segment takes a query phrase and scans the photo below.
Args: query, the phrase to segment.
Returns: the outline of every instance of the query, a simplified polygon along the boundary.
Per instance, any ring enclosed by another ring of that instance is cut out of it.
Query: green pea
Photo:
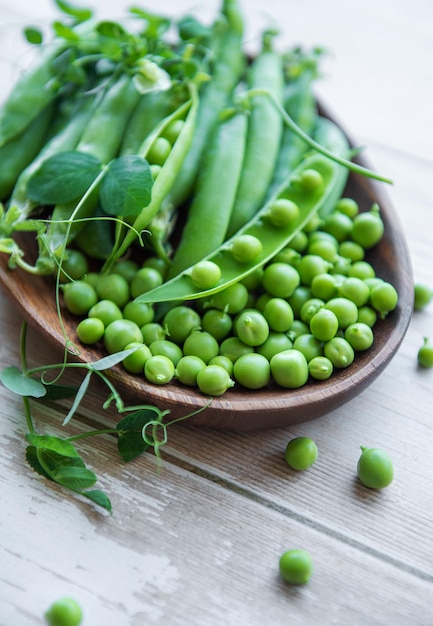
[[[358,309],[355,303],[347,298],[337,297],[328,301],[325,306],[337,316],[340,328],[344,330],[348,325],[355,323],[358,319]]]
[[[295,316],[295,318],[299,318],[301,309],[304,303],[312,297],[312,292],[311,288],[303,285],[296,288],[292,295],[287,299],[292,308]]]
[[[321,309],[325,306],[325,302],[318,298],[311,298],[305,302],[302,306],[300,312],[300,319],[309,326],[311,320],[317,313]]]
[[[319,256],[326,261],[330,263],[334,263],[337,258],[338,254],[338,250],[337,246],[331,241],[323,239],[317,239],[311,243],[308,247],[308,255]]]
[[[226,369],[218,365],[208,365],[199,371],[197,377],[197,383],[198,387],[202,393],[213,397],[223,395],[228,389],[234,385],[234,381],[230,377]]]
[[[149,150],[147,154],[147,159],[150,163],[162,166],[165,162],[167,158],[171,151],[172,146],[169,140],[165,137],[160,136],[156,138]]]
[[[86,256],[78,250],[77,250],[71,248],[66,251],[64,259],[62,261],[61,270],[59,276],[60,282],[65,282],[83,279],[88,271],[88,262]]]
[[[162,274],[156,269],[152,267],[142,267],[136,272],[131,281],[130,288],[131,297],[134,299],[158,286],[162,284],[163,280]]]
[[[123,317],[130,320],[135,322],[140,327],[144,325],[153,321],[155,313],[152,305],[133,300],[128,302],[123,309]]]
[[[63,295],[64,303],[68,311],[76,315],[82,315],[87,314],[92,307],[97,303],[98,297],[94,288],[88,283],[84,281],[76,281],[65,284],[63,288]]]
[[[340,212],[353,219],[359,212],[359,206],[357,202],[353,199],[348,197],[343,197],[336,203],[335,210]]]
[[[99,300],[88,312],[88,317],[97,318],[101,320],[105,328],[114,321],[119,320],[123,318],[122,312],[119,307],[115,303],[110,300]]]
[[[183,343],[192,331],[200,328],[201,324],[201,319],[199,314],[192,308],[184,305],[177,305],[169,310],[165,315],[163,319],[162,325],[170,339],[170,340],[179,345]]]
[[[319,192],[322,190],[324,182],[323,178],[319,171],[312,168],[308,168],[303,170],[301,174],[296,181],[299,186],[304,191],[308,193]]]
[[[98,282],[96,285],[96,291],[100,300],[110,300],[116,304],[120,308],[124,307],[130,298],[129,284],[127,280],[119,274],[111,273],[109,274],[104,274],[100,275]]]
[[[300,277],[298,271],[290,265],[283,263],[272,263],[264,269],[262,284],[265,290],[271,295],[275,297],[286,298],[290,297],[300,282]]]
[[[298,549],[294,549],[286,551],[282,554],[279,560],[279,569],[281,577],[289,584],[300,585],[305,584],[310,580],[313,570],[313,561],[311,555],[306,551]]]
[[[417,311],[424,309],[433,299],[433,288],[427,285],[420,283],[416,283],[414,286],[414,309]]]
[[[360,322],[356,322],[346,328],[344,335],[345,338],[356,351],[364,351],[368,349],[372,346],[374,339],[373,333],[370,326],[366,324]]]
[[[323,355],[324,347],[324,342],[319,339],[310,333],[306,333],[296,337],[293,343],[293,348],[298,351],[302,353],[308,363],[314,357]]]
[[[366,305],[369,300],[370,294],[370,290],[367,284],[360,278],[353,276],[348,276],[343,282],[339,288],[338,292],[341,297],[347,298],[355,303],[357,307]]]
[[[295,341],[297,337],[310,333],[309,325],[308,325],[301,320],[295,319],[290,328],[287,334],[291,341]]]
[[[331,268],[331,264],[320,256],[316,254],[305,254],[297,265],[297,270],[299,274],[301,283],[308,286],[310,285],[314,277],[320,274],[326,273]]]
[[[324,354],[332,363],[335,368],[346,368],[354,361],[354,351],[350,343],[344,337],[335,337],[324,344]]]
[[[133,342],[143,343],[143,337],[140,329],[133,321],[121,319],[113,321],[106,327],[104,335],[104,344],[110,355],[124,350],[127,345]]]
[[[368,325],[371,329],[374,326],[377,320],[377,314],[375,310],[371,307],[366,305],[359,308],[358,311],[358,322]]]
[[[138,265],[134,260],[130,259],[120,259],[114,264],[113,271],[116,274],[120,275],[127,280],[128,283],[130,283],[133,277],[138,270],[139,269]]]
[[[188,355],[181,357],[176,366],[175,374],[178,380],[184,385],[193,387],[197,385],[197,376],[200,370],[206,367],[206,363],[198,357],[193,355]]]
[[[213,335],[205,331],[193,330],[186,339],[183,345],[183,355],[193,355],[197,356],[207,363],[219,353],[219,344]]]
[[[218,355],[214,357],[209,361],[209,365],[217,365],[224,368],[228,373],[231,376],[233,372],[233,365],[234,367],[233,361],[226,356],[222,355]]]
[[[271,331],[268,337],[264,343],[260,345],[255,347],[255,351],[265,357],[269,361],[276,354],[285,350],[291,349],[293,347],[293,343],[286,333],[282,332],[277,332]]]
[[[296,203],[291,200],[284,198],[279,198],[272,202],[269,208],[268,217],[272,224],[277,227],[283,227],[287,226],[293,222],[299,217],[300,211]]]
[[[208,302],[208,306],[222,310],[230,314],[236,314],[243,310],[248,302],[249,294],[245,285],[239,282],[229,286],[212,296]]]
[[[360,481],[366,486],[373,489],[381,489],[387,487],[392,483],[394,476],[394,470],[392,461],[387,452],[381,449],[375,448],[360,447],[362,452],[358,461],[357,469],[357,473]]]
[[[273,356],[270,362],[271,369],[271,373],[276,383],[283,388],[298,388],[302,386],[307,382],[309,373],[307,361],[305,357],[299,350],[293,349],[288,349]]]
[[[66,597],[58,600],[53,603],[46,612],[44,616],[49,626],[78,626],[82,623],[83,613],[81,608],[77,601],[72,598]]]
[[[175,367],[172,361],[167,357],[163,355],[153,355],[145,362],[144,371],[145,379],[154,384],[161,385],[168,384],[173,379],[175,372]]]
[[[376,277],[375,269],[370,263],[364,260],[360,260],[352,263],[349,267],[348,274],[349,276],[358,278],[363,280],[372,279]]]
[[[289,330],[294,320],[294,313],[292,307],[285,299],[279,298],[270,298],[265,305],[263,310],[263,314],[269,325],[270,329],[276,332],[284,332]]]
[[[331,213],[324,218],[321,228],[335,237],[338,242],[343,242],[349,237],[351,232],[353,223],[351,217],[338,210]]]
[[[307,248],[309,240],[307,233],[300,231],[291,239],[290,244],[291,248],[300,253],[304,253]]]
[[[320,309],[311,319],[310,324],[310,328],[312,335],[321,341],[328,341],[335,336],[339,327],[338,317],[330,309]]]
[[[338,251],[340,256],[347,258],[353,263],[356,262],[364,260],[365,253],[364,248],[359,244],[355,242],[351,241],[344,241],[340,243]]]
[[[220,355],[226,356],[228,358],[234,363],[242,354],[254,352],[254,348],[245,344],[237,337],[227,337],[221,344],[219,348]]]
[[[235,322],[235,326],[236,334],[242,342],[249,346],[259,346],[265,342],[269,334],[269,325],[264,315],[258,311],[253,309],[248,309],[239,314]]]
[[[203,260],[195,264],[192,268],[190,274],[191,279],[195,286],[200,289],[209,289],[217,285],[221,277],[221,269],[214,261]]]
[[[288,442],[285,452],[285,459],[287,463],[291,468],[299,471],[308,469],[314,464],[318,456],[318,451],[317,444],[311,439],[307,437],[296,437]]]
[[[247,234],[243,234],[236,237],[231,244],[231,252],[234,259],[240,263],[249,263],[258,257],[262,251],[263,246],[260,240],[255,236]]]
[[[351,238],[365,249],[369,249],[375,246],[382,238],[384,231],[384,224],[380,216],[379,208],[376,203],[369,212],[360,213],[354,217],[351,233]]]
[[[175,343],[169,340],[165,339],[160,339],[152,342],[149,346],[150,351],[152,355],[163,355],[170,359],[173,363],[175,367],[178,362],[183,355],[182,349]]]
[[[372,288],[370,295],[370,304],[379,314],[382,319],[386,317],[386,315],[395,309],[398,303],[398,294],[394,286],[387,282],[384,281]]]
[[[248,353],[240,356],[233,365],[233,373],[235,380],[245,388],[254,390],[266,387],[270,379],[270,365],[268,360],[262,355],[258,353]]]
[[[332,374],[334,370],[333,364],[327,357],[323,356],[316,356],[311,359],[308,363],[309,372],[310,376],[316,380],[325,380],[329,379]]]
[[[101,340],[104,334],[105,328],[103,323],[100,319],[96,318],[89,317],[80,321],[76,329],[77,335],[80,341],[85,344],[92,344],[96,343]]]
[[[425,337],[423,345],[419,349],[417,355],[417,359],[420,366],[424,368],[433,368],[433,344],[429,338]]]
[[[125,346],[125,350],[128,350],[132,348],[136,348],[134,352],[126,357],[123,361],[123,365],[128,372],[135,374],[144,373],[144,368],[145,364],[152,354],[148,346],[142,343],[137,342],[133,342]]]
[[[311,282],[311,293],[313,297],[318,298],[326,302],[327,301],[337,296],[338,292],[337,280],[335,275],[327,273],[322,273],[324,274],[319,274],[314,277]]]
[[[170,122],[165,128],[162,133],[162,136],[166,138],[170,142],[173,146],[180,133],[185,124],[184,120],[179,119],[175,119]]]
[[[140,328],[143,337],[143,341],[146,345],[150,345],[153,341],[166,338],[166,334],[164,328],[159,323],[155,322],[151,322],[144,325]]]
[[[215,337],[217,341],[221,342],[227,337],[229,336],[233,326],[233,321],[231,316],[224,311],[216,309],[209,309],[204,314],[202,318],[202,329]]]

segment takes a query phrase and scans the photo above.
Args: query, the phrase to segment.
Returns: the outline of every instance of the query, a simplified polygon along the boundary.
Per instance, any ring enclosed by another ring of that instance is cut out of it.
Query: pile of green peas
[[[70,260],[81,253],[72,251],[66,262],[68,274],[76,279],[63,285],[63,301],[69,312],[82,317],[77,327],[78,339],[85,344],[103,343],[109,354],[135,347],[135,351],[122,362],[129,373],[144,376],[149,383],[161,385],[173,382],[196,388],[205,395],[219,396],[235,385],[251,390],[263,389],[272,383],[283,389],[297,389],[308,382],[326,380],[336,371],[350,366],[358,353],[368,350],[374,342],[373,328],[377,321],[386,317],[399,304],[395,286],[378,276],[366,257],[367,251],[380,242],[385,228],[377,204],[362,213],[356,200],[344,196],[336,204],[334,211],[323,218],[316,216],[291,240],[290,245],[277,253],[271,261],[242,280],[213,295],[188,302],[174,303],[162,317],[156,318],[157,307],[134,299],[163,283],[167,269],[166,262],[151,256],[140,265],[132,259],[119,260],[110,273],[101,274],[84,270],[78,278]]]

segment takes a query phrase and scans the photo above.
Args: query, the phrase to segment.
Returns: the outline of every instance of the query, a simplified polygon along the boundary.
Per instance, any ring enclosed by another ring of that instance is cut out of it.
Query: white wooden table
[[[65,595],[77,598],[85,612],[84,626],[258,626],[263,624],[422,626],[433,625],[433,420],[433,370],[419,371],[415,356],[425,334],[433,338],[433,308],[415,314],[399,352],[379,379],[350,403],[314,421],[277,431],[243,434],[208,431],[181,425],[171,427],[160,470],[152,453],[126,465],[120,461],[111,437],[83,441],[80,449],[114,503],[111,517],[43,480],[27,466],[24,456],[25,424],[21,400],[0,386],[1,505],[0,510],[0,626],[24,626],[43,623],[42,615],[53,600]],[[416,282],[433,283],[432,200],[433,5],[428,0],[370,0],[360,3],[310,1],[296,4],[281,2],[244,1],[252,48],[259,29],[268,24],[267,15],[276,19],[289,42],[324,46],[331,50],[317,92],[355,137],[376,169],[396,181],[388,193],[405,228]],[[0,0],[0,87],[5,90],[13,77],[13,63],[22,61],[19,28],[28,23],[47,23],[56,13],[49,0]],[[360,445],[383,447],[392,455],[396,478],[390,487],[380,492],[363,489],[355,478]],[[284,550],[295,547],[307,549],[314,558],[314,573],[308,585],[293,588],[283,584],[278,575],[278,558]],[[20,318],[0,291],[0,365],[18,364]],[[289,438],[306,434],[319,444],[319,460],[308,472],[294,473],[285,465],[283,453]],[[103,422],[100,396],[93,389],[70,428],[80,432],[87,424]],[[214,15],[219,2],[158,1],[158,10],[169,12],[197,8],[204,17]],[[60,356],[30,330],[31,355],[36,364],[55,362]],[[49,432],[58,433],[63,415],[54,405],[42,405],[34,411]],[[102,16],[119,16],[125,0],[92,0]]]

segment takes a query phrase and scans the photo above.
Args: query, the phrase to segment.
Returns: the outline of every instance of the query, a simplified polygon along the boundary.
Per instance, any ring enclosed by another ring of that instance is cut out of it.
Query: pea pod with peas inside
[[[179,300],[190,300],[210,296],[241,280],[271,259],[276,253],[287,245],[295,234],[301,230],[326,202],[334,187],[339,181],[339,164],[320,154],[312,154],[299,165],[280,189],[251,220],[232,237],[199,263],[206,262],[219,269],[215,274],[215,284],[204,289],[195,284],[191,275],[197,265],[191,267],[154,289],[138,297],[139,301],[151,303]],[[256,256],[242,263],[234,257],[232,250],[237,240],[246,235],[259,242]]]
[[[229,237],[239,230],[261,207],[265,199],[269,185],[272,179],[278,156],[283,130],[283,122],[280,114],[269,98],[246,98],[250,109],[246,149],[240,181],[227,231]],[[283,67],[281,54],[271,48],[271,36],[265,33],[263,50],[254,60],[249,69],[248,85],[250,89],[260,87],[269,90],[277,101],[282,102],[283,90]]]

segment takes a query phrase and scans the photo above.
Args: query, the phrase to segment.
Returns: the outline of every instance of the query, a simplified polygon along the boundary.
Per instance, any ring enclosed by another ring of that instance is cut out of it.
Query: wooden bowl
[[[310,381],[301,389],[285,390],[273,384],[259,391],[246,390],[237,385],[220,397],[212,399],[210,406],[188,420],[188,424],[210,428],[243,431],[277,428],[317,418],[351,400],[376,379],[395,355],[406,333],[413,312],[413,280],[409,251],[397,216],[384,191],[385,185],[351,172],[345,193],[359,202],[361,210],[368,210],[374,201],[379,204],[385,227],[385,234],[380,244],[370,251],[367,258],[372,263],[380,277],[391,282],[399,293],[398,307],[384,319],[379,321],[374,328],[374,344],[367,352],[357,354],[354,363],[346,369],[337,371],[326,381]],[[19,269],[8,270],[6,255],[0,254],[0,282],[22,316],[42,333],[49,342],[61,348],[65,345],[55,306],[53,279],[36,277]],[[197,391],[175,383],[163,386],[148,384],[143,377],[128,374],[120,365],[110,370],[110,378],[125,400],[132,403],[148,403],[171,411],[170,419],[186,415],[205,406],[210,400]],[[104,349],[84,346],[76,359],[83,362],[93,361],[105,355]],[[64,325],[70,339],[77,342],[76,331],[77,319],[64,311]],[[21,240],[23,247],[30,252],[33,241]],[[362,157],[356,162],[367,166]]]

